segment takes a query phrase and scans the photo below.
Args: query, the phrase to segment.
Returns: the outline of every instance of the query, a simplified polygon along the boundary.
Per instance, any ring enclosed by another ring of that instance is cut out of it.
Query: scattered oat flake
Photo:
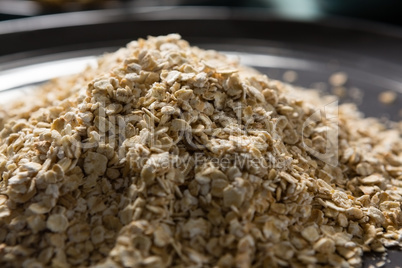
[[[330,85],[334,87],[338,87],[342,86],[346,83],[348,79],[348,75],[344,72],[336,72],[329,77],[329,81]]]
[[[379,94],[378,98],[381,103],[389,105],[394,103],[396,101],[397,97],[397,93],[393,91],[384,91]]]
[[[381,267],[385,266],[386,262],[385,261],[381,261],[376,263],[376,267]]]
[[[298,76],[297,72],[289,70],[290,71],[286,71],[283,75],[283,80],[288,83],[292,83],[296,81],[298,77]]]
[[[342,98],[346,96],[347,94],[347,90],[346,88],[341,86],[336,86],[338,87],[332,87],[331,89],[331,93],[335,95],[340,98]]]

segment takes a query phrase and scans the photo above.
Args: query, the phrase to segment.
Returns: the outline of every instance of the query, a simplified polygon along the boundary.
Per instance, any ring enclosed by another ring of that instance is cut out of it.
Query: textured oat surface
[[[400,245],[402,220],[402,142],[400,129],[386,129],[374,119],[363,119],[352,105],[333,105],[334,99],[320,97],[315,91],[301,91],[246,68],[214,51],[206,51],[190,46],[176,34],[134,41],[118,51],[100,58],[98,67],[72,77],[59,79],[43,87],[40,96],[26,103],[14,104],[12,108],[0,113],[0,267],[273,267],[281,266],[302,267],[359,267],[363,251],[385,251],[385,246]]]

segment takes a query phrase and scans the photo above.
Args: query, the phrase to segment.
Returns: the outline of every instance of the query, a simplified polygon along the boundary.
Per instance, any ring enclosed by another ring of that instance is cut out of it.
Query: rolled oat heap
[[[363,119],[352,105],[334,105],[333,99],[320,97],[317,92],[298,89],[271,79],[216,52],[192,47],[177,34],[133,41],[117,52],[100,57],[98,66],[73,77],[58,79],[43,87],[35,100],[18,104],[1,114],[0,151],[0,267],[200,267],[358,267],[364,251],[385,251],[385,246],[400,245],[402,220],[402,133],[396,129],[387,129],[374,119]]]

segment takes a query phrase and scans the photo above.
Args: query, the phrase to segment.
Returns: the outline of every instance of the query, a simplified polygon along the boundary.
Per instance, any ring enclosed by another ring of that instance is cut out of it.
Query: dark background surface
[[[398,0],[292,0],[0,0],[0,20],[5,20],[46,14],[59,13],[82,10],[135,7],[154,6],[223,6],[257,8],[267,12],[291,17],[306,18],[322,17],[327,15],[361,19],[402,26],[402,1]]]

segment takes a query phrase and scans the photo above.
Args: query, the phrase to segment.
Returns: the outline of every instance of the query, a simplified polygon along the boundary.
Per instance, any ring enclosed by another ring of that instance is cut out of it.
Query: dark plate
[[[320,86],[324,92],[331,89],[327,82],[332,73],[341,71],[347,74],[348,79],[345,85],[346,95],[341,101],[346,102],[355,102],[366,116],[390,119],[397,121],[401,121],[402,97],[402,31],[387,26],[358,21],[335,18],[317,18],[313,21],[295,21],[282,18],[257,10],[187,7],[159,7],[116,10],[90,11],[30,18],[0,23],[0,103],[16,96],[31,86],[46,81],[50,78],[78,71],[86,63],[95,61],[93,56],[114,50],[132,40],[150,35],[159,35],[171,33],[179,33],[193,45],[222,51],[230,55],[239,55],[242,62],[258,69],[273,78],[282,79],[284,72],[292,70],[297,72],[298,78],[294,84],[306,87]],[[389,263],[384,267],[396,267],[402,265],[402,253],[397,250],[389,250]],[[378,95],[384,91],[394,91],[397,95],[395,102],[389,105],[378,102]],[[364,260],[364,268],[381,260],[379,256],[366,254]]]

